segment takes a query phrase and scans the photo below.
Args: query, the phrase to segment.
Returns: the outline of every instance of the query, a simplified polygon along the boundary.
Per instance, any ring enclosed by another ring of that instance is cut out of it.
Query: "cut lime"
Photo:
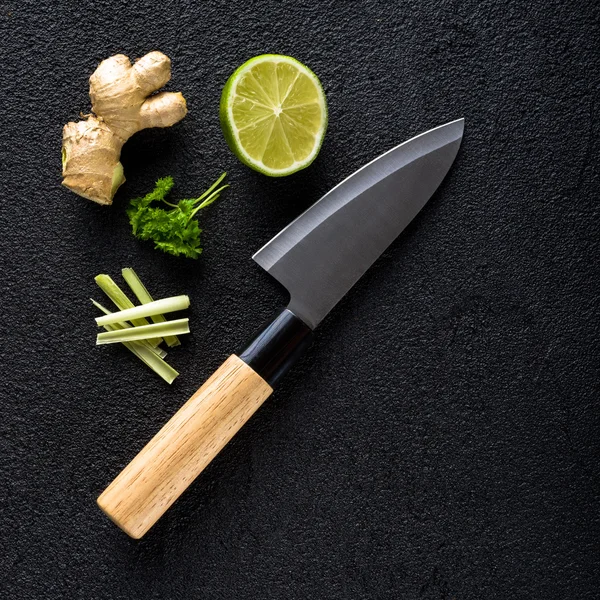
[[[220,105],[220,118],[225,138],[234,153],[245,165],[272,177],[286,176],[310,165],[319,152],[327,126],[327,106],[324,92],[318,79],[312,71],[293,58],[281,55],[265,54],[251,59],[238,68],[231,76],[223,89]]]

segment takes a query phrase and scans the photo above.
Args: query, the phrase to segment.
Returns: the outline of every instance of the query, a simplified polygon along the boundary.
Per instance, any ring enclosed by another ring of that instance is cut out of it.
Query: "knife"
[[[98,506],[133,539],[142,537],[211,461],[270,395],[280,379],[307,349],[313,339],[313,330],[425,205],[444,178],[456,157],[463,136],[464,120],[459,119],[425,132],[388,151],[358,170],[326,194],[257,252],[252,258],[284,286],[290,294],[290,304],[248,344],[239,352],[230,356],[125,468],[98,498]]]

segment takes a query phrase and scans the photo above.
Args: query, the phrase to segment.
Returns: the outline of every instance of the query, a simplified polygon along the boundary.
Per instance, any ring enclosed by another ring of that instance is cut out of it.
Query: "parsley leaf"
[[[127,212],[134,236],[142,240],[153,240],[155,248],[176,256],[185,256],[189,258],[198,258],[202,252],[200,241],[201,230],[195,217],[196,213],[214,202],[228,185],[219,186],[227,174],[223,173],[215,183],[197,199],[184,199],[175,204],[170,203],[166,199],[174,184],[172,177],[165,177],[158,180],[153,191],[143,197],[131,200]],[[152,202],[161,202],[170,208],[152,206]]]

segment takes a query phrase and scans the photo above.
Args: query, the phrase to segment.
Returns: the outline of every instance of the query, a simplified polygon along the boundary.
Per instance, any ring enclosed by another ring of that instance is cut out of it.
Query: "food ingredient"
[[[159,346],[153,346],[148,340],[139,341],[151,351],[163,359],[167,355],[166,351],[162,350]],[[127,328],[133,326],[128,323],[124,322],[120,322],[102,326],[106,329],[108,327],[113,327],[119,329]],[[93,299],[90,299],[93,304],[98,308],[106,315],[112,315],[113,313],[97,302]]]
[[[95,277],[96,283],[115,305],[120,310],[134,308],[134,304],[130,300],[109,275],[105,274],[101,274]],[[149,323],[144,317],[132,319],[132,325],[139,326],[148,325]],[[151,341],[152,345],[156,346],[162,342],[162,338],[160,338]]]
[[[181,120],[187,113],[186,101],[180,92],[168,92],[154,93],[169,81],[171,74],[171,60],[161,52],[153,51],[144,56],[132,65],[127,55],[119,54],[102,61],[90,78],[90,94],[93,114],[88,115],[84,121],[70,122],[63,128],[62,163],[63,184],[77,194],[100,204],[110,205],[117,190],[125,181],[120,156],[122,147],[133,134],[145,128],[171,126]]]
[[[220,116],[222,128],[228,144],[238,159],[248,166],[266,175],[275,177],[286,176],[310,165],[318,154],[327,128],[327,105],[325,95],[319,80],[313,72],[300,62],[288,56],[265,54],[251,59],[238,68],[231,76],[223,89],[220,105]]]
[[[175,339],[178,346],[179,340],[175,337],[179,334],[189,333],[189,319],[183,319],[168,321],[160,311],[179,310],[189,307],[189,297],[184,295],[153,301],[143,284],[133,269],[123,269],[131,283],[135,280],[134,286],[139,293],[143,287],[146,292],[145,299],[150,298],[149,302],[136,307],[109,275],[103,274],[96,276],[95,281],[119,309],[118,313],[113,313],[94,300],[91,301],[106,316],[95,319],[107,332],[98,335],[97,344],[121,343],[167,382],[171,383],[179,373],[163,360],[167,353],[158,346],[164,336],[165,341],[170,338]],[[149,316],[159,320],[152,325],[144,316]]]
[[[154,348],[145,341],[139,341],[135,342],[120,342],[157,374],[170,384],[172,383],[179,373],[163,360],[166,352],[162,351],[157,348]],[[106,325],[103,327],[108,331],[114,331],[132,326],[127,324],[121,323],[120,324]],[[94,305],[107,315],[112,313],[92,299]]]
[[[157,335],[170,335],[187,334],[190,332],[189,327],[189,318],[184,318],[162,323],[152,324],[121,329],[114,331],[101,333],[97,335],[97,345],[151,339]]]
[[[140,303],[145,304],[152,302],[153,298],[148,291],[133,268],[129,267],[127,268],[123,268],[121,272],[124,279]],[[165,343],[170,347],[174,347],[180,345],[180,342],[177,336],[165,336],[164,339]],[[161,314],[156,315],[152,315],[151,320],[155,323],[165,322],[166,318]]]
[[[198,211],[208,206],[214,202],[228,185],[219,186],[226,176],[224,172],[210,188],[197,198],[180,200],[176,205],[165,199],[174,185],[173,177],[168,176],[158,180],[153,191],[143,197],[131,200],[127,213],[134,235],[141,240],[153,240],[155,248],[175,256],[182,255],[191,258],[198,258],[202,252],[200,244],[200,236],[201,230],[195,217]],[[152,206],[153,202],[162,202],[167,208]]]
[[[172,297],[158,300],[139,306],[96,318],[97,325],[115,324],[114,323],[129,321],[136,318],[158,315],[165,316],[161,314],[187,309],[190,303],[188,295],[179,295],[181,296]],[[155,325],[160,325],[160,323],[155,323]]]

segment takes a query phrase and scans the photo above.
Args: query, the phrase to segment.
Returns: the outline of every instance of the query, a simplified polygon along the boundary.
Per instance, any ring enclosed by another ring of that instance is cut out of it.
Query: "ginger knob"
[[[63,184],[78,195],[104,205],[110,205],[117,190],[125,181],[120,156],[122,147],[135,132],[152,127],[168,127],[180,121],[187,113],[186,101],[181,93],[163,92],[152,95],[169,81],[171,74],[171,60],[161,52],[154,51],[147,54],[132,65],[128,56],[119,54],[102,61],[90,78],[90,96],[92,103],[92,113],[84,121],[70,122],[63,127],[62,164]]]

